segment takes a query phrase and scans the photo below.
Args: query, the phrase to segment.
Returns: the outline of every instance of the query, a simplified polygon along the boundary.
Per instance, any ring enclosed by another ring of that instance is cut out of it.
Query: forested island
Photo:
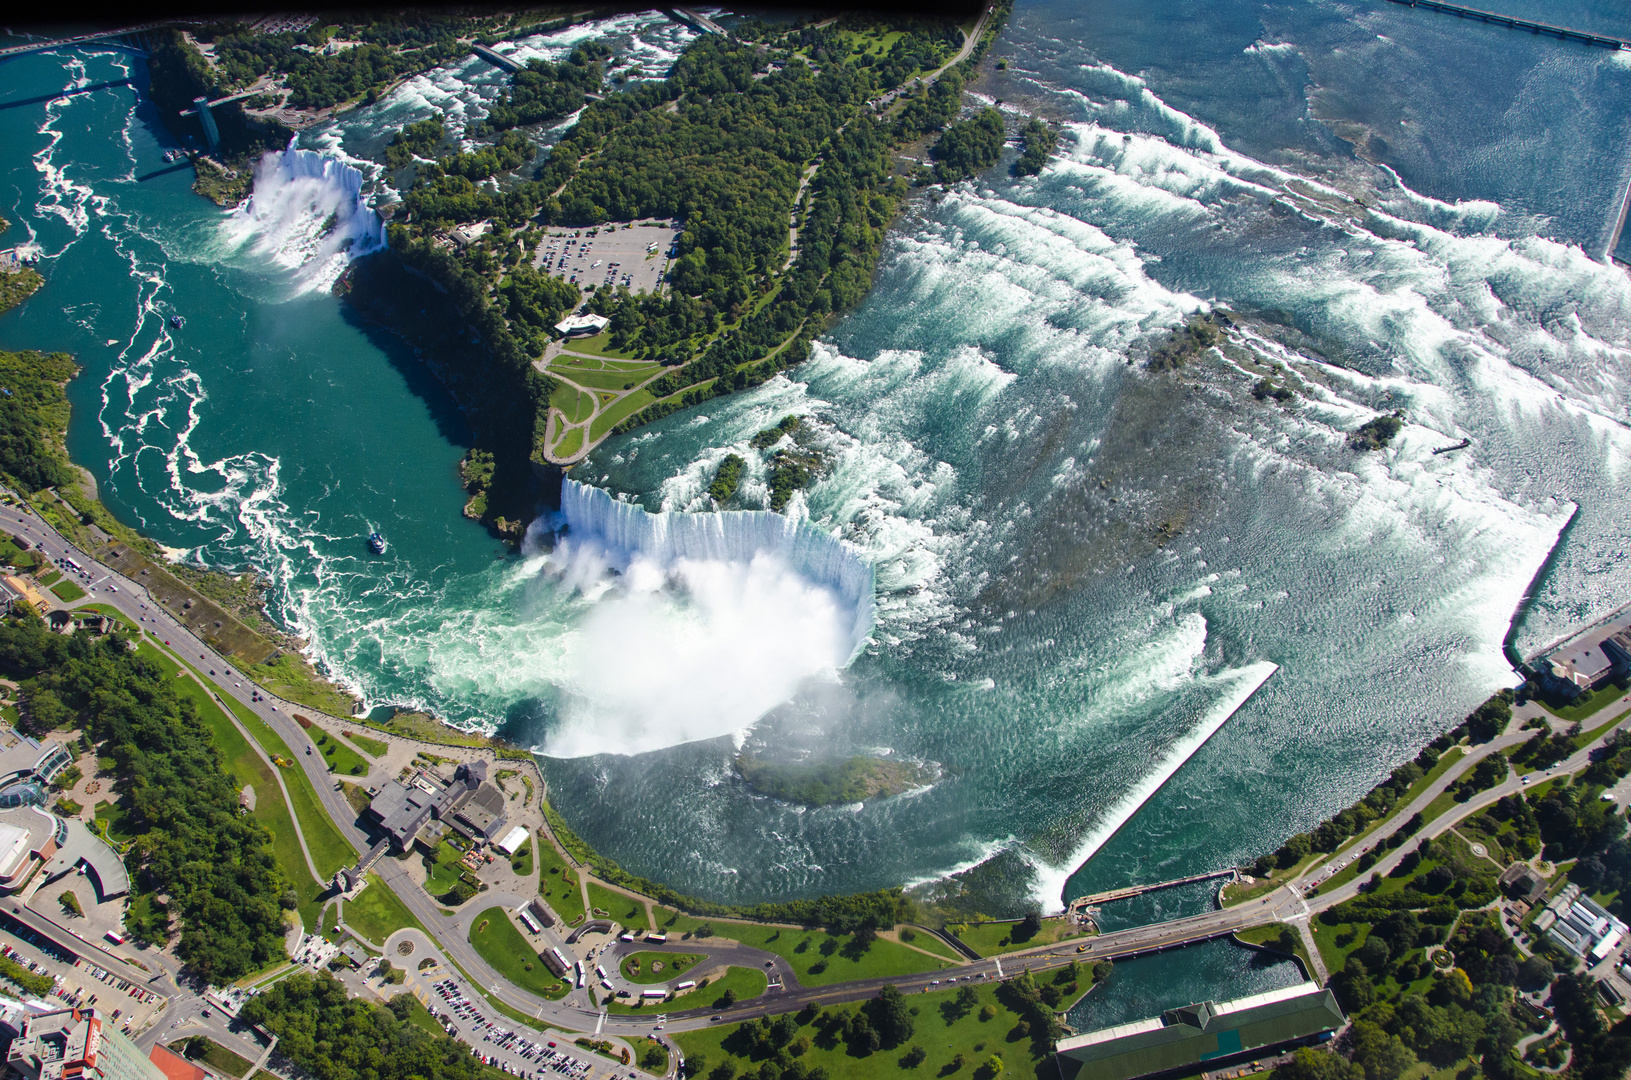
[[[363,314],[409,339],[471,416],[480,460],[467,510],[513,540],[537,497],[534,477],[580,459],[601,440],[709,399],[755,386],[808,356],[812,340],[868,292],[885,235],[914,183],[965,178],[997,161],[1006,138],[1001,114],[985,108],[962,120],[964,87],[1007,11],[1001,4],[990,17],[968,20],[845,16],[773,25],[753,18],[693,40],[661,80],[609,69],[612,50],[591,38],[558,63],[530,60],[483,117],[458,133],[439,115],[401,128],[381,152],[391,183],[403,193],[388,222],[389,252],[360,260],[340,287]],[[396,79],[464,55],[473,39],[486,45],[563,24],[565,17],[425,17],[264,35],[229,22],[174,35],[154,59],[154,91],[162,106],[182,105],[196,94],[264,89],[222,122],[222,137],[246,154],[286,138],[291,116],[376,100]],[[673,221],[678,231],[666,277],[657,291],[569,282],[537,267],[545,239],[644,220]],[[610,320],[594,354],[635,374],[614,390],[615,409],[575,382],[552,351],[550,327],[578,307]],[[813,461],[782,462],[782,501],[809,478]],[[536,150],[539,128],[577,119],[546,153]]]

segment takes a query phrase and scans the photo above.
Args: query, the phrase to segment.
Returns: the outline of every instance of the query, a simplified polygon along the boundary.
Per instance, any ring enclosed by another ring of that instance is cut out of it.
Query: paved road
[[[856,981],[828,987],[802,987],[790,969],[769,954],[739,946],[741,960],[769,960],[783,977],[784,988],[717,1013],[707,1007],[668,1013],[668,1031],[710,1026],[716,1014],[731,1022],[795,1010],[809,1003],[825,1005],[866,999],[888,983],[906,992],[923,992],[947,982],[1001,978],[1023,969],[1042,970],[1081,960],[1125,958],[1206,940],[1272,921],[1297,922],[1358,894],[1365,875],[1311,899],[1304,898],[1305,889],[1392,834],[1486,756],[1526,741],[1530,732],[1508,733],[1471,751],[1360,845],[1314,867],[1290,884],[1233,907],[1161,923],[1103,934],[1082,945],[1079,941],[964,964],[948,972]],[[115,607],[206,668],[229,674],[221,689],[267,722],[291,746],[335,824],[358,851],[366,850],[368,840],[314,747],[290,714],[295,705],[273,698],[251,701],[254,685],[155,605],[146,604],[139,586],[69,545],[38,517],[2,508],[0,526],[18,532],[59,562],[66,556],[105,577],[118,591],[100,583],[92,598]],[[551,1002],[512,985],[478,955],[467,939],[469,913],[447,917],[397,860],[385,859],[375,868],[384,881],[434,937],[441,951],[506,1006],[560,1028],[622,1036],[653,1031],[653,1016],[609,1016],[587,1006],[579,993],[562,1002]],[[1419,835],[1433,837],[1524,785],[1515,776],[1426,825]],[[1385,876],[1413,845],[1402,845],[1379,860],[1373,870]],[[1549,772],[1573,771],[1585,766],[1591,747],[1586,747]],[[490,901],[515,906],[530,898],[495,894]],[[687,943],[676,951],[714,951],[702,943]],[[1592,743],[1599,746],[1612,731]]]

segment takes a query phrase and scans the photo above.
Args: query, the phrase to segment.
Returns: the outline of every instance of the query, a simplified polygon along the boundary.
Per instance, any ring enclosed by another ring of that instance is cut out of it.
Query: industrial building
[[[1344,1024],[1345,1018],[1333,994],[1309,981],[1299,985],[1222,1003],[1205,1002],[1169,1010],[1155,1017],[1062,1039],[1055,1046],[1055,1057],[1061,1080],[1135,1080],[1148,1077],[1175,1078],[1210,1071],[1323,1041]]]

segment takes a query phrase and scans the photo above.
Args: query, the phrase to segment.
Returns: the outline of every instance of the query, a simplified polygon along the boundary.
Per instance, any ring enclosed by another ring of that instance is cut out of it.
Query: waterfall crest
[[[619,501],[602,489],[564,478],[561,495],[561,509],[571,534],[594,537],[612,556],[625,564],[637,558],[667,568],[684,559],[750,564],[756,556],[773,555],[807,580],[836,594],[846,614],[850,661],[861,651],[874,625],[874,568],[857,547],[807,524],[770,511],[725,511],[712,513],[648,512],[636,504]]]
[[[362,196],[363,174],[351,165],[318,152],[291,147],[280,153],[267,153],[257,165],[252,194],[228,219],[227,230],[236,247],[295,272],[301,291],[330,288],[350,260],[385,247],[384,223]]]

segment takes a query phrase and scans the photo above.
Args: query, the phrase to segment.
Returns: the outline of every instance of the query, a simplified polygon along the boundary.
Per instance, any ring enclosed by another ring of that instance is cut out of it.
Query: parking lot
[[[631,1067],[622,1067],[573,1044],[572,1037],[555,1033],[528,1038],[509,1027],[494,1022],[487,1014],[491,1007],[484,1001],[470,999],[455,978],[447,977],[430,985],[442,1004],[427,1004],[430,1013],[449,1035],[465,1042],[485,1063],[526,1080],[554,1075],[579,1080],[616,1077],[620,1080],[639,1080],[646,1075]]]
[[[550,229],[540,243],[533,260],[534,267],[575,284],[582,289],[628,287],[631,292],[658,292],[665,278],[674,243],[681,230],[671,222],[648,222],[633,224],[609,224],[585,229]]]
[[[74,1006],[94,1006],[126,1033],[140,1032],[164,1004],[164,998],[118,973],[106,970],[85,959],[67,957],[55,945],[43,940],[33,943],[21,942],[0,946],[0,954],[33,973],[55,978],[57,985],[48,995]]]

